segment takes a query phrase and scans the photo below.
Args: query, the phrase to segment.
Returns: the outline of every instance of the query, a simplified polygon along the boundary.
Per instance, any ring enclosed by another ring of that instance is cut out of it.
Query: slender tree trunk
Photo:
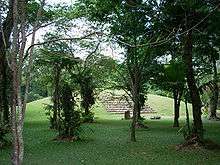
[[[25,90],[22,109],[22,114],[23,118],[25,117],[26,105],[27,104],[29,88],[30,84],[31,73],[33,65],[33,57],[34,47],[31,47],[29,55],[28,65],[27,70],[25,84]],[[39,26],[39,20],[42,14],[44,5],[45,5],[45,0],[42,0],[41,5],[38,11],[36,21],[33,27],[33,31],[31,41],[31,45],[34,45],[37,31]],[[23,59],[22,60],[23,62]]]
[[[180,114],[179,116],[180,110],[180,106],[182,94],[183,93],[182,89],[175,89],[173,90],[174,104],[174,122],[173,127],[179,127],[179,118]]]
[[[186,93],[185,95],[185,99],[184,100],[185,104],[186,116],[186,121],[188,133],[191,133],[190,126],[189,115],[188,106],[188,102],[187,97],[188,97]]]
[[[175,88],[173,92],[174,104],[174,122],[173,127],[179,127],[179,113],[178,98],[178,92]]]
[[[203,136],[203,125],[201,117],[201,101],[198,88],[195,80],[193,67],[192,58],[192,51],[193,47],[192,40],[192,30],[189,30],[189,31],[185,36],[184,51],[183,56],[183,60],[185,64],[186,70],[187,83],[188,85],[190,95],[192,103],[193,115],[193,133],[197,136],[202,140]],[[187,28],[188,30],[190,26],[186,26]]]
[[[142,92],[139,96],[140,100],[139,103],[140,103],[138,111],[138,120],[141,120],[142,119],[141,115],[141,111],[145,104],[145,100],[144,95]]]
[[[131,92],[134,104],[133,111],[133,115],[131,127],[131,141],[135,142],[136,140],[136,134],[135,132],[136,126],[138,119],[138,111],[139,111],[141,107],[140,106],[140,79],[139,74],[137,66],[134,70],[134,72],[131,84],[132,84],[132,92]]]
[[[141,119],[141,108],[138,108],[137,114],[138,118],[138,120]]]
[[[138,101],[137,96],[135,99],[135,93],[134,96],[134,100],[133,115],[131,127],[131,141],[136,142],[136,125],[138,118],[138,110],[139,108],[138,103],[139,99]]]
[[[89,107],[87,105],[85,108],[85,115],[89,115]]]
[[[218,80],[217,70],[216,63],[216,59],[215,61],[214,57],[212,57],[213,69],[214,70],[213,77],[213,89],[211,89],[210,103],[209,106],[210,106],[209,109],[209,119],[218,119],[216,112],[218,107],[218,99],[219,95]]]
[[[218,86],[215,82],[214,85],[213,83],[214,87],[211,92],[209,107],[209,119],[218,119],[216,111],[217,111],[218,101],[218,96],[219,94],[218,89],[219,91]]]

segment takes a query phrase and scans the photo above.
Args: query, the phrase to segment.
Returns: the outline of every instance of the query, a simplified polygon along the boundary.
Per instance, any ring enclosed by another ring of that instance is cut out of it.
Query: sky
[[[100,46],[100,50],[102,54],[109,56],[117,60],[121,61],[123,57],[123,56],[121,53],[123,50],[118,47],[119,46],[113,45],[109,45],[109,43],[102,43]],[[82,36],[82,32],[88,30],[85,25],[84,22],[77,22],[77,25],[78,27],[72,29],[72,30],[70,33],[71,36]],[[46,4],[54,5],[58,4],[62,4],[64,3],[70,5],[76,0],[45,0]],[[54,28],[50,27],[48,27],[39,30],[36,35],[36,41],[38,42],[42,42],[43,40],[43,35],[47,33],[46,32]],[[83,51],[79,50],[80,53],[76,54],[76,56],[83,58],[85,58],[87,54],[89,54],[88,52],[86,53],[85,54],[86,50],[83,54]],[[29,42],[30,42],[30,37],[29,40],[28,38]]]
[[[52,4],[56,4],[63,3],[70,4],[75,1],[73,0],[46,0],[46,3]]]

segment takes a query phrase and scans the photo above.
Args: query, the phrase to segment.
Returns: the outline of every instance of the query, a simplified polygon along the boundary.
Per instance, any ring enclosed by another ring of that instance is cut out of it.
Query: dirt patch
[[[146,125],[142,123],[138,122],[137,122],[135,126],[137,129],[147,129],[150,128]]]
[[[53,139],[53,141],[67,142],[73,142],[79,140],[80,138],[76,136],[59,136]]]
[[[176,149],[177,151],[182,150],[187,150],[200,149],[215,150],[220,150],[220,145],[216,143],[211,140],[207,139],[202,141],[200,140],[199,139],[199,138],[195,136],[187,140],[183,143],[176,146]]]

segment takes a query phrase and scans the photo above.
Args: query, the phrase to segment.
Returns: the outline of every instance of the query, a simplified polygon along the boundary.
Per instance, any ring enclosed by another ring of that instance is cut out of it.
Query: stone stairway
[[[130,100],[122,98],[124,97],[115,96],[111,96],[113,97],[108,97],[102,100],[102,103],[105,105],[107,112],[118,113],[124,114],[126,111],[130,111],[131,114],[133,110],[133,102]],[[145,105],[142,109],[141,113],[144,114],[152,113],[156,113],[157,112],[153,110],[149,105]]]

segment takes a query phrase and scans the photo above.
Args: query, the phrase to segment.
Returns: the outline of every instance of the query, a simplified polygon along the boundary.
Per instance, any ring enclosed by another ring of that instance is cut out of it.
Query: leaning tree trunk
[[[193,67],[192,58],[192,51],[193,47],[192,40],[192,30],[189,30],[185,36],[184,50],[183,55],[183,59],[186,69],[187,84],[188,86],[191,99],[192,103],[193,117],[193,131],[194,135],[198,137],[200,141],[203,137],[203,125],[201,117],[201,101],[198,88],[196,84],[196,80],[195,80]],[[188,29],[191,27],[187,26],[187,30]]]
[[[213,69],[214,70],[213,77],[213,88],[211,90],[210,102],[209,107],[210,105],[209,110],[209,119],[218,119],[216,112],[218,107],[218,99],[219,95],[218,80],[217,74],[216,59],[215,61],[214,57],[212,57]]]

